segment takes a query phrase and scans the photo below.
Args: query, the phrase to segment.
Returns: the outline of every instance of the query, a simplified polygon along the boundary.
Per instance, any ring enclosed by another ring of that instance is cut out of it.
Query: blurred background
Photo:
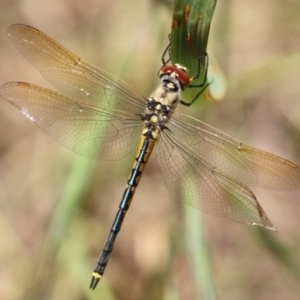
[[[157,299],[228,299],[232,300],[261,299],[299,299],[300,291],[300,191],[274,192],[253,188],[257,198],[278,231],[274,234],[258,228],[232,222],[190,209],[174,200],[166,189],[154,154],[141,181],[118,238],[104,277],[94,292],[88,290],[91,274],[104,243],[118,207],[135,154],[116,162],[94,161],[83,158],[58,145],[5,101],[0,102],[0,299],[118,299],[122,300]],[[212,23],[208,52],[219,64],[212,63],[210,68],[224,72],[214,74],[227,81],[227,95],[222,101],[202,103],[180,111],[190,114],[236,138],[255,147],[277,154],[300,165],[300,17],[300,4],[298,0],[276,1],[218,1]],[[95,0],[77,1],[1,0],[0,5],[0,84],[10,81],[25,81],[49,87],[42,77],[17,51],[10,42],[6,33],[7,27],[14,23],[24,23],[38,28],[84,59],[123,79],[148,97],[158,84],[157,73],[161,65],[161,55],[167,44],[172,16],[172,1]]]

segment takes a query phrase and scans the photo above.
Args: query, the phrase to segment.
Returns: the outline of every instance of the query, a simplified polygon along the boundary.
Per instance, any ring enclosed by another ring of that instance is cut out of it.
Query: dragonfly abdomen
[[[109,256],[113,249],[114,242],[121,227],[126,213],[129,208],[135,192],[144,170],[152,152],[156,142],[156,140],[142,135],[140,141],[134,165],[133,166],[131,174],[129,177],[122,199],[120,203],[119,208],[112,226],[109,236],[101,253],[96,266],[92,275],[92,279],[90,287],[94,289],[101,278],[104,272],[109,259]]]

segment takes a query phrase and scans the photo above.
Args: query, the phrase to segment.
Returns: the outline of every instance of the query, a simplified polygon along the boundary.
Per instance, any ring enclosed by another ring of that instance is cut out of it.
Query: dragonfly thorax
[[[145,111],[142,115],[142,120],[144,121],[145,127],[143,131],[144,135],[153,139],[158,139],[160,132],[165,129],[168,129],[166,124],[168,123],[179,102],[181,89],[181,85],[174,71],[169,74],[166,74],[161,77],[162,83],[155,91],[152,96],[148,99],[147,104]]]

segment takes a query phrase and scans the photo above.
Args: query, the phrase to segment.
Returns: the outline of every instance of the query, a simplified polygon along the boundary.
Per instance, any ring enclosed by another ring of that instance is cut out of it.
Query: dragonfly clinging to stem
[[[274,230],[273,226],[251,190],[248,186],[257,186],[268,189],[279,190],[288,190],[300,188],[300,169],[290,161],[244,144],[192,117],[175,112],[177,106],[180,102],[180,91],[189,88],[191,80],[185,68],[179,65],[166,65],[161,68],[159,75],[161,81],[158,87],[150,98],[143,97],[124,82],[104,71],[86,62],[38,30],[29,26],[17,24],[9,27],[8,34],[14,45],[20,52],[35,68],[39,70],[45,79],[62,93],[23,82],[12,82],[2,85],[0,89],[1,96],[22,112],[28,118],[56,141],[77,153],[90,158],[109,160],[115,160],[124,157],[137,147],[137,154],[117,213],[107,240],[94,270],[90,287],[94,289],[104,273],[113,245],[147,162],[155,145],[159,165],[168,190],[178,199],[207,213],[226,218],[233,221],[262,226]],[[184,197],[180,193],[184,188]]]

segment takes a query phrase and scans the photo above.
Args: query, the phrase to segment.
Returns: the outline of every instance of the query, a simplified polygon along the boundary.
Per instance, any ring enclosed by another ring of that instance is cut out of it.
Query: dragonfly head
[[[184,67],[178,64],[174,64],[176,65],[166,65],[162,67],[159,73],[159,76],[162,82],[171,82],[175,84],[179,90],[183,90],[188,87],[189,87],[190,82],[190,78],[188,77],[187,68]]]

